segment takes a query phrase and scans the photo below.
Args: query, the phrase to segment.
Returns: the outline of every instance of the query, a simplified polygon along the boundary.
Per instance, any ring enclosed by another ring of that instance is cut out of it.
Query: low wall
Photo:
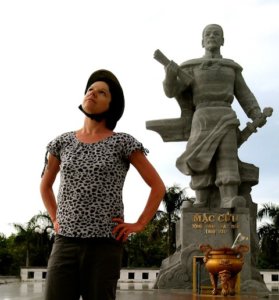
[[[147,268],[123,268],[122,270],[121,268],[119,283],[154,283],[159,272],[159,269]],[[38,281],[45,280],[47,275],[47,269],[44,267],[22,267],[21,269],[20,276],[22,281]]]
[[[22,281],[39,281],[44,280],[46,279],[47,269],[44,267],[21,267],[20,272],[20,277]]]
[[[19,282],[20,280],[20,278],[16,276],[0,276],[0,284],[3,284],[15,282]]]
[[[154,287],[153,286],[159,273],[159,269],[153,268],[122,268],[120,274],[120,278],[118,282],[118,286],[122,289],[129,289],[131,285],[132,283],[135,289],[141,289],[145,287],[149,289]],[[46,267],[31,267],[27,268],[22,266],[20,274],[21,281],[43,281],[46,279],[47,271]],[[279,270],[260,270],[260,273],[269,290],[274,292],[279,291]],[[20,279],[15,277],[0,277],[0,283],[6,283],[10,282],[19,281]]]
[[[272,292],[279,292],[279,270],[260,270],[260,273],[268,289]]]

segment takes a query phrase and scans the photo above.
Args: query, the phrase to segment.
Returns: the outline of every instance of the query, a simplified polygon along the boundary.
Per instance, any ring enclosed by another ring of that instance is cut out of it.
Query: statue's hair
[[[206,28],[203,29],[202,36],[203,38],[205,30],[210,26],[215,26],[219,28],[221,32],[223,37],[224,37],[224,35],[223,30],[221,26],[217,24],[210,24],[204,27]]]

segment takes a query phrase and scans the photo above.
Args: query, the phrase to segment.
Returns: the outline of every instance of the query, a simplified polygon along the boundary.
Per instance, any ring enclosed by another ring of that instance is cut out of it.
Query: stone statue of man
[[[232,60],[223,58],[220,52],[220,48],[224,43],[223,31],[220,25],[210,24],[204,28],[202,35],[202,45],[206,52],[203,57],[186,61],[179,66],[171,60],[165,67],[166,76],[163,83],[164,91],[167,97],[176,98],[178,102],[189,101],[190,94],[193,108],[193,114],[190,134],[185,152],[177,160],[177,168],[183,173],[191,176],[190,186],[196,193],[195,207],[203,207],[208,205],[210,189],[213,185],[219,187],[221,201],[220,208],[245,207],[245,198],[239,195],[238,188],[241,182],[238,160],[238,145],[239,121],[236,114],[231,105],[235,96],[248,117],[254,120],[262,117],[262,112],[255,97],[246,84],[242,75],[242,67]],[[178,76],[179,71],[183,71],[183,76]],[[264,121],[260,126],[264,125]]]

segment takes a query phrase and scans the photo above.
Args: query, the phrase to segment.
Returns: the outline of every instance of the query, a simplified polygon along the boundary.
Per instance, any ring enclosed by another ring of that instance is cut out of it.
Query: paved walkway
[[[198,295],[192,294],[191,291],[179,290],[117,290],[117,300],[219,300],[223,299],[230,300],[263,300],[262,296],[256,295],[241,295],[222,297],[224,296]],[[43,300],[43,295],[44,283],[40,282],[28,283],[29,282],[23,283],[18,282],[16,283],[4,284],[0,285],[0,300]],[[279,300],[279,295],[269,295],[268,300]]]
[[[200,295],[196,295],[186,291],[174,290],[166,290],[134,291],[125,291],[119,290],[117,296],[117,300],[225,300],[223,299],[230,300],[263,300],[262,296],[250,295],[241,295],[222,297],[224,296]],[[279,295],[271,295],[265,300],[279,300]]]

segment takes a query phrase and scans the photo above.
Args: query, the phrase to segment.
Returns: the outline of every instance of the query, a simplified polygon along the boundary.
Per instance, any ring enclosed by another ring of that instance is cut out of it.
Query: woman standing
[[[142,231],[156,212],[165,192],[165,187],[159,175],[146,157],[146,151],[141,143],[127,133],[117,133],[113,131],[124,110],[124,94],[121,86],[114,74],[107,70],[98,70],[92,74],[88,80],[83,101],[79,108],[85,115],[83,127],[78,130],[65,133],[52,140],[47,146],[47,157],[40,188],[44,204],[52,220],[56,234],[55,241],[48,265],[45,299],[50,300],[63,299],[72,300],[85,299],[104,300],[115,299],[117,283],[120,273],[123,241],[127,239],[129,234]],[[136,223],[128,223],[124,222],[122,195],[123,186],[130,163],[134,166],[151,190],[145,207]],[[59,171],[60,173],[60,183],[57,201],[53,191],[53,185]]]

